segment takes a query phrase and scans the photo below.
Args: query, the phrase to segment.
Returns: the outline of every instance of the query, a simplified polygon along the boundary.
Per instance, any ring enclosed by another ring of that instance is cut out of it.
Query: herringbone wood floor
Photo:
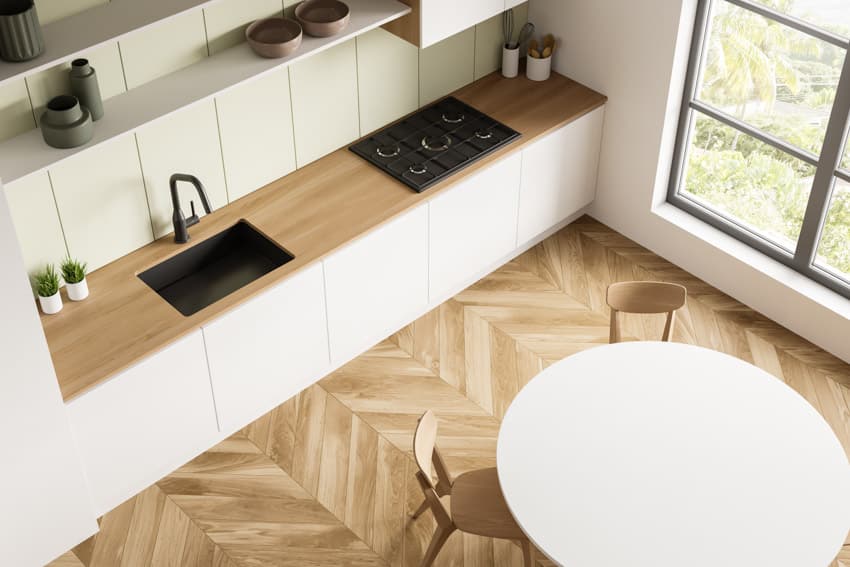
[[[99,533],[52,564],[79,567],[155,565],[232,567],[261,566],[417,565],[435,526],[428,514],[413,523],[408,517],[421,500],[410,450],[416,419],[425,409],[433,408],[441,419],[439,442],[453,473],[494,464],[498,425],[515,393],[546,365],[585,348],[607,342],[609,320],[603,294],[611,281],[656,279],[682,283],[689,289],[689,300],[673,339],[725,351],[762,367],[800,391],[824,416],[850,451],[850,367],[755,312],[586,216],[506,265],[308,389],[101,518]],[[455,533],[437,560],[443,566],[521,566],[520,549],[511,543]],[[625,334],[637,339],[661,336],[661,320],[626,318]],[[850,547],[846,547],[833,566],[850,567]]]

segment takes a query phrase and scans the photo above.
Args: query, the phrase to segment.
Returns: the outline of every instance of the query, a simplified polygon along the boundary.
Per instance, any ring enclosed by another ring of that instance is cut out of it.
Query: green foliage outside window
[[[751,12],[719,0],[715,0],[715,8],[707,44],[698,98],[801,149],[819,156],[845,51]],[[730,127],[697,113],[690,144],[684,187],[686,192],[793,251],[799,234],[815,171],[814,167]],[[850,276],[850,184],[837,184],[818,252],[822,262]],[[763,1],[785,13],[792,12],[794,0]],[[849,147],[843,166],[850,166]]]

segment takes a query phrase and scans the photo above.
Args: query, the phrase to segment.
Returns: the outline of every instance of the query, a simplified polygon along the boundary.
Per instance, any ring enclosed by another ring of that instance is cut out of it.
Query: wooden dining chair
[[[661,341],[670,341],[675,323],[676,311],[684,306],[686,301],[687,291],[684,286],[672,283],[649,281],[630,281],[611,284],[607,291],[607,302],[610,308],[610,332],[609,343],[616,343],[622,340],[618,316],[619,312],[643,314],[653,314],[668,313]]]
[[[429,410],[420,418],[414,437],[414,454],[418,469],[416,476],[425,497],[422,504],[413,515],[413,520],[430,508],[437,522],[437,528],[421,563],[421,567],[430,567],[448,538],[455,530],[492,538],[518,540],[522,549],[524,567],[532,567],[534,563],[534,548],[511,515],[500,489],[496,468],[488,468],[466,472],[453,481],[436,446],[438,423],[433,411]],[[437,481],[433,480],[432,471],[436,473]]]

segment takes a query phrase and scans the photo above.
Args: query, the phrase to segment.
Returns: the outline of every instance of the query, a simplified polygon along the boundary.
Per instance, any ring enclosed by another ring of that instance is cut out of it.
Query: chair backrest
[[[687,291],[684,286],[672,283],[648,281],[634,281],[632,282],[620,282],[609,285],[607,293],[607,302],[611,310],[610,331],[609,342],[614,343],[621,341],[621,335],[618,318],[618,312],[645,314],[668,313],[662,338],[663,342],[670,340],[675,322],[675,312],[686,304]]]
[[[429,481],[432,479],[432,456],[436,448],[436,438],[438,427],[436,417],[432,410],[427,410],[420,418],[414,434],[413,449],[415,460],[420,470]]]
[[[438,427],[437,419],[433,411],[428,410],[420,418],[414,434],[413,447],[414,457],[419,469],[417,478],[428,502],[436,516],[449,518],[449,512],[440,500],[440,497],[450,494],[452,481],[444,461],[436,445],[436,439]],[[433,471],[437,476],[437,483],[433,479]]]

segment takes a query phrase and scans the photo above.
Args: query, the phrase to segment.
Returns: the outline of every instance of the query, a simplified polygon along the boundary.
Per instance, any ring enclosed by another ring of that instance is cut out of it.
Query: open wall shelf
[[[109,42],[114,41],[186,12],[212,5],[221,0],[112,0],[107,3],[43,26],[42,32],[44,37],[45,51],[38,57],[29,61],[16,63],[0,61],[0,86],[7,82],[23,78],[73,59],[83,52]]]
[[[104,101],[104,117],[95,123],[95,134],[90,142],[80,147],[69,149],[54,149],[45,143],[39,130],[33,130],[0,143],[0,179],[7,183],[49,167],[71,157],[191,105],[208,99],[238,85],[262,76],[276,69],[306,58],[405,15],[411,11],[409,7],[395,0],[347,0],[351,10],[350,23],[343,33],[327,38],[304,37],[300,48],[290,56],[279,59],[265,59],[258,56],[244,43],[209,57],[197,63]]]

